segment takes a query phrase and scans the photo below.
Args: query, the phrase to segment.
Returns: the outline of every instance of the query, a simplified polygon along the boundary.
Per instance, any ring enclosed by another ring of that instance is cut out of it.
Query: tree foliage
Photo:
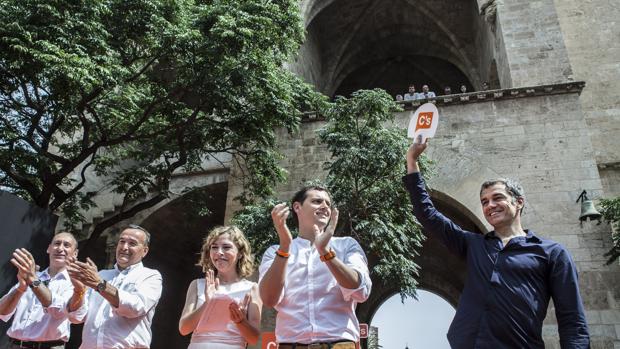
[[[394,113],[401,110],[386,92],[378,90],[358,90],[350,98],[338,97],[324,112],[327,122],[318,132],[321,142],[325,144],[332,157],[325,167],[328,173],[326,184],[332,194],[334,203],[341,210],[336,235],[353,237],[361,244],[367,255],[372,274],[375,279],[400,289],[402,296],[415,296],[418,267],[412,259],[417,255],[423,239],[420,228],[410,210],[408,195],[402,183],[405,165],[405,156],[409,142],[402,127],[389,127],[394,118]],[[259,241],[256,252],[260,255],[270,244],[277,243],[277,236],[273,228],[269,214],[274,202],[270,201],[247,207],[238,213],[235,220],[253,239]],[[421,164],[423,173],[428,173],[429,161],[424,159]]]
[[[603,217],[610,225],[612,229],[612,236],[613,246],[611,250],[604,255],[610,258],[608,258],[607,264],[611,264],[617,260],[620,256],[620,196],[612,199],[602,199],[600,203],[601,207],[601,213]]]
[[[81,220],[80,210],[90,206],[95,193],[84,190],[89,174],[93,173],[106,179],[115,192],[125,196],[121,210],[99,223],[91,237],[95,238],[106,228],[164,200],[168,195],[171,176],[176,172],[199,170],[205,159],[223,153],[232,154],[252,175],[247,178],[243,199],[247,202],[272,193],[273,184],[285,176],[278,164],[274,130],[283,127],[290,131],[297,129],[302,111],[312,108],[322,100],[309,86],[282,67],[304,39],[297,0],[264,1],[254,0],[91,0],[87,1],[7,0],[0,10],[0,188],[11,191],[40,206],[63,214],[74,222]]]

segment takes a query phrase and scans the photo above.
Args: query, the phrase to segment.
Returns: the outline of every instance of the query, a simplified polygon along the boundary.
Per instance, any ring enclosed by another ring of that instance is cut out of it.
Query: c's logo
[[[416,131],[420,129],[427,129],[431,127],[432,122],[434,113],[432,112],[420,112],[418,116],[418,118],[416,126]]]

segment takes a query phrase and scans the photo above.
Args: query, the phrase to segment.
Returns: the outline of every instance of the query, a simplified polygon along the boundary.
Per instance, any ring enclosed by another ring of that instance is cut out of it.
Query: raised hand
[[[316,225],[314,225],[315,233],[315,241],[314,239],[315,246],[320,254],[323,255],[329,252],[327,247],[331,238],[334,234],[338,221],[338,217],[339,213],[338,209],[334,207],[332,210],[330,220],[325,230],[321,232],[319,227]]]
[[[83,284],[88,287],[95,288],[101,281],[96,264],[88,257],[86,262],[75,261],[69,265],[67,269],[72,280],[75,279]]]
[[[17,274],[18,284],[18,291],[22,292],[22,293],[26,292],[28,287],[28,282],[27,284],[26,280],[21,277],[20,273]]]
[[[248,292],[241,303],[233,302],[232,301],[229,305],[230,317],[233,322],[239,324],[247,318],[247,312],[249,305],[251,301],[251,296]]]
[[[208,303],[209,300],[212,299],[219,287],[219,278],[215,277],[214,272],[214,271],[210,269],[206,271],[205,280],[205,287],[204,291],[205,299],[205,303]]]
[[[407,152],[406,158],[407,162],[407,172],[410,173],[415,172],[419,172],[419,168],[417,162],[418,159],[425,149],[426,149],[429,138],[428,137],[424,143],[422,143],[422,135],[419,135],[409,148]]]
[[[18,279],[21,285],[22,281],[27,285],[32,283],[33,281],[37,279],[36,270],[36,264],[33,257],[30,252],[23,248],[19,248],[14,251],[13,256],[11,263],[17,268],[18,272]]]
[[[428,137],[424,143],[422,143],[422,135],[419,135],[414,141],[408,150],[407,154],[408,158],[410,157],[415,160],[416,160],[416,162],[419,157],[427,147],[427,144],[429,139]]]
[[[67,271],[69,274],[71,283],[73,284],[74,288],[74,292],[79,293],[83,291],[84,291],[85,287],[86,287],[82,282],[78,280],[78,277],[79,273],[77,267],[75,266],[76,258],[72,256],[68,256],[66,266],[67,264]]]
[[[279,237],[280,245],[280,249],[288,249],[292,240],[292,235],[286,223],[286,219],[287,219],[290,213],[290,208],[284,203],[280,203],[275,206],[272,210],[271,214],[274,225]]]

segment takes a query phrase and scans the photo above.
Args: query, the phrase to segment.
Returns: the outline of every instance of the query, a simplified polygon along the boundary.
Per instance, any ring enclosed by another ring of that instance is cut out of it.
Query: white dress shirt
[[[81,349],[112,349],[149,348],[152,339],[151,324],[162,290],[162,276],[157,270],[145,268],[141,262],[120,271],[116,265],[114,269],[103,270],[99,271],[99,276],[118,289],[119,305],[116,309],[97,292],[91,289],[88,292],[82,306],[73,312],[69,313],[70,320],[75,323],[84,322]]]
[[[69,340],[70,332],[70,323],[67,317],[66,306],[73,293],[73,287],[68,274],[65,270],[56,274],[52,279],[48,273],[48,268],[43,271],[37,273],[37,277],[42,281],[49,281],[48,289],[51,291],[52,301],[49,307],[44,307],[30,288],[22,295],[14,311],[6,315],[0,315],[0,318],[7,323],[14,314],[14,318],[11,326],[7,332],[8,336],[15,339],[25,341],[54,341],[61,340],[65,342]],[[13,292],[19,285],[15,285],[9,292]]]
[[[348,289],[340,286],[324,262],[321,262],[319,253],[309,240],[298,238],[294,239],[290,247],[284,286],[279,300],[275,308],[278,312],[276,320],[276,340],[280,343],[302,343],[306,344],[342,340],[359,341],[359,323],[355,314],[356,304],[366,301],[371,291],[371,284],[366,257],[360,245],[352,237],[333,237],[330,241],[330,246],[342,262],[356,271],[360,277],[360,286],[356,289]],[[261,280],[274,260],[276,251],[279,246],[271,246],[263,256],[259,270]]]
[[[418,94],[417,99],[421,99],[434,98],[436,97],[435,93],[431,91],[427,92],[423,92]]]
[[[418,94],[419,96],[419,94],[415,92],[413,93],[406,93],[404,96],[404,100],[407,101],[419,99]]]

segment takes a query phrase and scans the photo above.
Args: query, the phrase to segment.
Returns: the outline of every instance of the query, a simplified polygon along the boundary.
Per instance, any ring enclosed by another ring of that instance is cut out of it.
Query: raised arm
[[[215,277],[213,270],[207,270],[205,277],[205,286],[203,291],[205,300],[202,304],[198,305],[199,301],[199,280],[193,280],[188,289],[185,305],[179,323],[179,331],[183,336],[193,332],[201,319],[203,311],[216,292],[219,287],[219,279]]]
[[[462,229],[448,218],[436,210],[424,183],[417,161],[428,145],[425,143],[421,143],[421,136],[409,148],[406,156],[407,162],[407,174],[403,179],[405,186],[409,193],[412,206],[413,213],[424,229],[425,233],[432,234],[440,240],[451,252],[463,257],[467,254],[468,239],[478,237],[479,235]]]
[[[39,281],[36,271],[36,264],[33,257],[29,251],[23,248],[15,249],[11,263],[18,269],[18,273],[22,279],[24,279],[27,285],[34,285],[36,280],[39,285],[31,287],[33,292],[42,305],[42,306],[46,308],[50,306],[52,302],[52,295],[48,287]]]
[[[408,150],[406,155],[407,167],[407,174],[416,173],[420,173],[419,167],[417,162],[419,158],[424,151],[427,147],[428,137],[425,143],[421,143],[422,136],[420,135],[418,139],[412,143]]]
[[[18,275],[18,284],[11,288],[9,292],[0,299],[0,318],[4,321],[8,321],[14,312],[21,297],[27,290],[27,285],[25,281]]]
[[[332,210],[332,215],[329,223],[325,230],[316,234],[315,243],[318,253],[325,258],[323,258],[328,268],[340,286],[349,289],[356,289],[359,287],[361,280],[360,275],[352,268],[343,263],[341,259],[337,255],[333,256],[330,254],[329,243],[334,233],[338,220],[338,210],[334,207]],[[319,229],[316,225],[315,229]]]
[[[281,296],[283,290],[285,279],[286,269],[288,258],[283,256],[289,253],[290,246],[292,241],[292,236],[286,224],[286,220],[290,212],[289,208],[286,204],[282,203],[275,206],[271,213],[275,228],[278,234],[280,243],[278,250],[280,251],[269,261],[263,260],[261,264],[271,263],[266,271],[262,276],[259,285],[259,289],[260,297],[268,307],[274,307],[278,302]],[[267,251],[262,259],[268,258]]]

